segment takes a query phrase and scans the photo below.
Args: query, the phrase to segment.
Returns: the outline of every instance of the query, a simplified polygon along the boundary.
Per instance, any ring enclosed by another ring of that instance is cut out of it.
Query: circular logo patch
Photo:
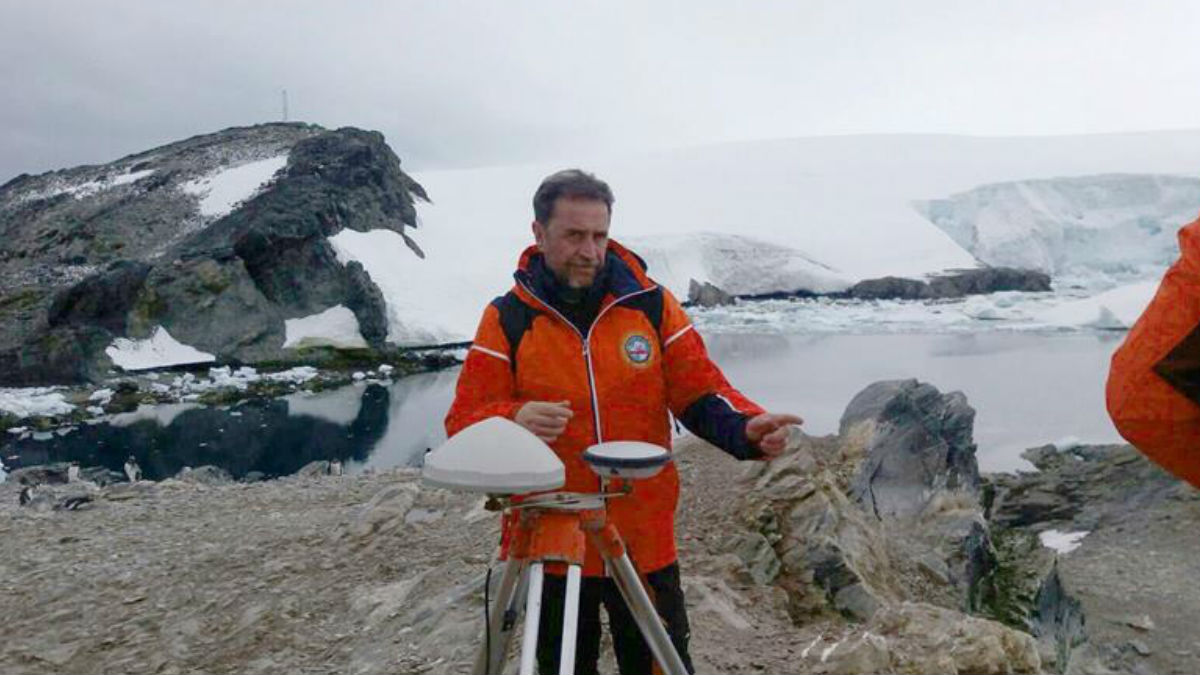
[[[624,348],[625,352],[630,361],[636,364],[642,364],[646,362],[650,359],[652,351],[651,345],[648,339],[641,335],[632,335],[625,341]]]

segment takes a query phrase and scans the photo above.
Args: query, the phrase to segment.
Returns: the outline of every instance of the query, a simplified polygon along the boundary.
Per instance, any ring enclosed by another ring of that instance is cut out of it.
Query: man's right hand
[[[536,435],[545,442],[550,443],[556,440],[565,430],[568,422],[573,415],[568,401],[553,402],[539,401],[531,401],[522,406],[516,414],[514,421]]]

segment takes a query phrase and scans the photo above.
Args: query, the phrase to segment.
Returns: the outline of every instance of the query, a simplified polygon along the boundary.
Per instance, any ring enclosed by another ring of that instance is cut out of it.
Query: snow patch
[[[19,418],[35,416],[49,417],[68,414],[74,410],[75,406],[67,402],[64,395],[55,388],[0,388],[0,411],[13,415]]]
[[[1058,440],[1053,444],[1057,452],[1066,452],[1081,447],[1083,444],[1079,438],[1074,436],[1068,436]]]
[[[1080,545],[1081,540],[1090,533],[1086,531],[1065,532],[1053,529],[1039,533],[1039,539],[1042,545],[1055,551],[1061,555],[1065,555],[1077,549]]]
[[[133,183],[154,173],[153,169],[127,173],[111,178],[97,179],[80,183],[68,183],[60,179],[53,179],[49,187],[39,190],[30,191],[17,198],[16,203],[20,204],[33,201],[50,199],[65,194],[74,199],[85,198],[114,187]]]
[[[199,209],[202,216],[213,219],[221,218],[233,211],[236,206],[257,194],[287,163],[288,154],[277,156],[232,167],[227,167],[185,183],[180,187],[184,192],[199,198]]]
[[[338,305],[317,314],[297,319],[285,320],[286,334],[284,348],[297,348],[319,346],[326,346],[338,348],[365,348],[369,346],[362,336],[359,322],[353,312],[344,306]]]
[[[117,338],[105,351],[114,364],[127,371],[142,370],[177,365],[212,362],[216,360],[214,355],[202,352],[190,346],[181,343],[174,339],[163,326],[157,326],[151,338],[143,340],[135,340],[124,338]]]

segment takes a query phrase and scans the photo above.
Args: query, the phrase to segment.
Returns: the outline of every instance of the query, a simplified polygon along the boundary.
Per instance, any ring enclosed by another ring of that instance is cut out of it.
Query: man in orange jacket
[[[1200,487],[1200,219],[1182,228],[1179,235],[1181,257],[1167,272],[1155,296],[1113,357],[1107,388],[1108,410],[1119,432],[1132,444],[1157,463],[1195,486]]]
[[[455,398],[445,421],[448,436],[487,417],[502,416],[513,420],[546,441],[566,466],[566,491],[598,492],[601,484],[580,457],[589,446],[605,441],[638,440],[671,449],[670,414],[695,434],[740,459],[769,459],[783,452],[791,425],[803,422],[797,416],[768,413],[733,388],[709,358],[703,342],[674,296],[647,276],[644,261],[608,237],[613,197],[607,184],[584,172],[568,169],[547,177],[535,193],[533,232],[536,242],[521,255],[513,289],[488,305],[461,372]],[[687,643],[689,635],[676,555],[674,517],[679,491],[678,474],[673,464],[652,478],[635,482],[632,495],[608,502],[608,518],[617,526],[676,647],[690,671]],[[652,656],[597,553],[588,547],[580,600],[576,673],[595,673],[599,656],[601,604],[606,608],[620,672],[626,675],[652,672]],[[538,650],[538,672],[556,674],[561,634],[564,578],[553,574],[546,577]]]

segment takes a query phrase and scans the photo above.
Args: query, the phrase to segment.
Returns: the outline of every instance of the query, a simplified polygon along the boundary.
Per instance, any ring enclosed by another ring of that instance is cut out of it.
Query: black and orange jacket
[[[1107,407],[1118,431],[1132,444],[1157,463],[1195,486],[1200,487],[1200,219],[1182,228],[1179,236],[1181,257],[1167,272],[1154,298],[1114,355],[1107,385]]]
[[[522,254],[513,289],[488,305],[459,377],[455,398],[444,423],[448,436],[493,415],[512,419],[527,401],[569,401],[574,414],[562,435],[550,446],[566,466],[566,491],[599,492],[601,483],[580,457],[588,447],[601,441],[638,440],[671,449],[670,413],[675,415],[689,430],[739,458],[750,459],[761,456],[745,436],[746,420],[764,411],[732,387],[708,355],[703,342],[674,296],[646,276],[644,262],[610,239],[604,271],[607,287],[597,315],[586,331],[575,326],[538,292],[541,253],[533,246]],[[655,477],[635,482],[632,495],[608,501],[608,518],[620,529],[636,567],[645,574],[675,562],[674,515],[680,490],[676,467],[671,463]],[[583,574],[595,577],[604,573],[598,554],[589,549]]]

